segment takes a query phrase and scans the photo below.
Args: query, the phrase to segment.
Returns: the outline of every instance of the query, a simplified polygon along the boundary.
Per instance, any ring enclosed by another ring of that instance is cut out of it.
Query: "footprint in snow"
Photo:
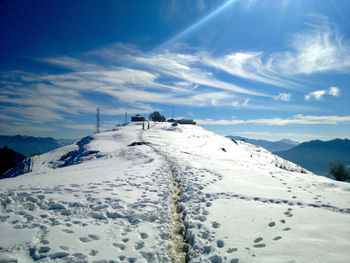
[[[71,255],[78,259],[86,259],[87,257],[87,256],[81,253],[75,253]]]
[[[267,225],[270,227],[274,227],[276,225],[275,222],[271,222]]]
[[[80,241],[85,243],[93,241],[89,238],[87,237],[80,237],[79,239]]]
[[[49,244],[50,242],[47,240],[43,239],[42,241],[41,239],[41,243],[45,245]]]
[[[287,217],[291,217],[294,215],[290,213],[292,212],[288,211],[283,214],[286,215]]]
[[[100,237],[98,235],[90,234],[87,236],[93,240],[95,240],[95,241],[100,239]]]
[[[256,248],[262,248],[266,247],[266,245],[262,243],[258,243],[260,244],[254,244],[253,247]]]
[[[89,254],[91,256],[96,256],[99,252],[99,251],[92,249]]]
[[[59,248],[62,250],[66,251],[69,250],[69,247],[65,246],[60,246]]]
[[[254,243],[258,243],[262,241],[264,239],[261,237],[259,237],[255,239],[254,242]]]
[[[237,252],[239,250],[236,248],[229,248],[227,251],[227,253]]]
[[[141,234],[140,232],[141,239],[147,239],[149,237],[147,233],[142,232]]]
[[[277,236],[272,239],[275,241],[277,241],[283,238],[281,236]]]
[[[144,246],[144,242],[142,241],[138,241],[137,243],[136,241],[135,248],[137,250],[139,250],[143,248]]]
[[[220,223],[216,222],[213,222],[212,224],[213,228],[219,228],[220,227]]]
[[[117,243],[113,243],[113,246],[119,248],[121,250],[125,250],[126,246],[122,244]]]
[[[224,246],[224,241],[220,240],[218,240],[217,243],[217,247],[219,248],[223,248]]]

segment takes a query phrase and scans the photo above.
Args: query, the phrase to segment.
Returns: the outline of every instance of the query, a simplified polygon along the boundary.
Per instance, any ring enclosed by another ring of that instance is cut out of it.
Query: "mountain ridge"
[[[51,137],[38,137],[23,135],[16,135],[12,136],[8,135],[0,135],[0,147],[6,146],[28,157],[32,155],[45,153],[58,148],[71,143],[75,140],[63,139],[55,139]]]
[[[293,148],[285,151],[278,151],[273,153],[285,159],[298,164],[315,173],[320,175],[329,176],[328,167],[329,163],[332,162],[343,161],[346,166],[350,164],[350,139],[341,139],[337,138],[332,140],[327,141],[317,140],[313,140],[308,142],[304,142]]]

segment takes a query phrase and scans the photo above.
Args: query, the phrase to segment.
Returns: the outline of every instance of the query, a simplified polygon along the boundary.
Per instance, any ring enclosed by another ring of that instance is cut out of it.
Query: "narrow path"
[[[184,263],[189,262],[189,257],[188,252],[189,246],[186,241],[186,237],[187,229],[184,223],[184,218],[183,209],[180,203],[181,199],[181,189],[180,184],[178,180],[174,171],[172,162],[168,159],[166,155],[162,153],[152,145],[146,144],[157,154],[163,157],[167,164],[168,168],[168,173],[172,181],[172,193],[170,203],[171,212],[170,227],[170,239],[172,243],[172,247],[167,252],[168,255],[173,263]],[[141,130],[139,134],[139,141],[145,143],[142,136],[144,130]]]

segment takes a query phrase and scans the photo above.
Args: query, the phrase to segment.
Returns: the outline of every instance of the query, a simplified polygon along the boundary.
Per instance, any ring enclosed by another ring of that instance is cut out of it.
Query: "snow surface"
[[[178,204],[184,219],[185,239],[188,243],[188,257],[191,262],[350,262],[350,185],[315,175],[296,165],[280,158],[262,148],[240,141],[236,142],[193,125],[180,125],[173,127],[168,123],[151,123],[151,129],[143,131],[141,122],[118,127],[114,130],[89,136],[75,143],[32,158],[30,172],[17,177],[0,180],[0,262],[170,262],[169,251],[172,246],[169,224],[173,216],[170,204],[173,188],[170,172],[176,177],[181,189],[181,198]]]

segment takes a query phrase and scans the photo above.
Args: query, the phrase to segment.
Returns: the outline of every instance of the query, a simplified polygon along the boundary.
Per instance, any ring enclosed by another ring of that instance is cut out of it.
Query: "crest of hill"
[[[200,127],[191,125],[181,125],[174,127],[168,123],[158,124],[154,124],[150,129],[160,135],[146,142],[140,143],[140,124],[131,123],[125,126],[120,126],[113,130],[100,133],[85,137],[73,144],[59,148],[47,153],[29,158],[29,163],[23,166],[15,168],[5,175],[8,177],[14,177],[31,171],[35,172],[75,165],[80,163],[102,158],[112,158],[115,156],[125,155],[129,158],[136,158],[131,156],[130,150],[131,146],[146,144],[152,145],[160,140],[162,144],[167,143],[169,148],[173,149],[180,154],[187,153],[185,156],[198,155],[214,160],[218,158],[230,159],[238,162],[247,163],[251,163],[251,166],[260,165],[274,166],[286,170],[307,173],[305,169],[297,165],[285,160],[258,146],[247,143],[243,141],[235,141],[208,131]]]

